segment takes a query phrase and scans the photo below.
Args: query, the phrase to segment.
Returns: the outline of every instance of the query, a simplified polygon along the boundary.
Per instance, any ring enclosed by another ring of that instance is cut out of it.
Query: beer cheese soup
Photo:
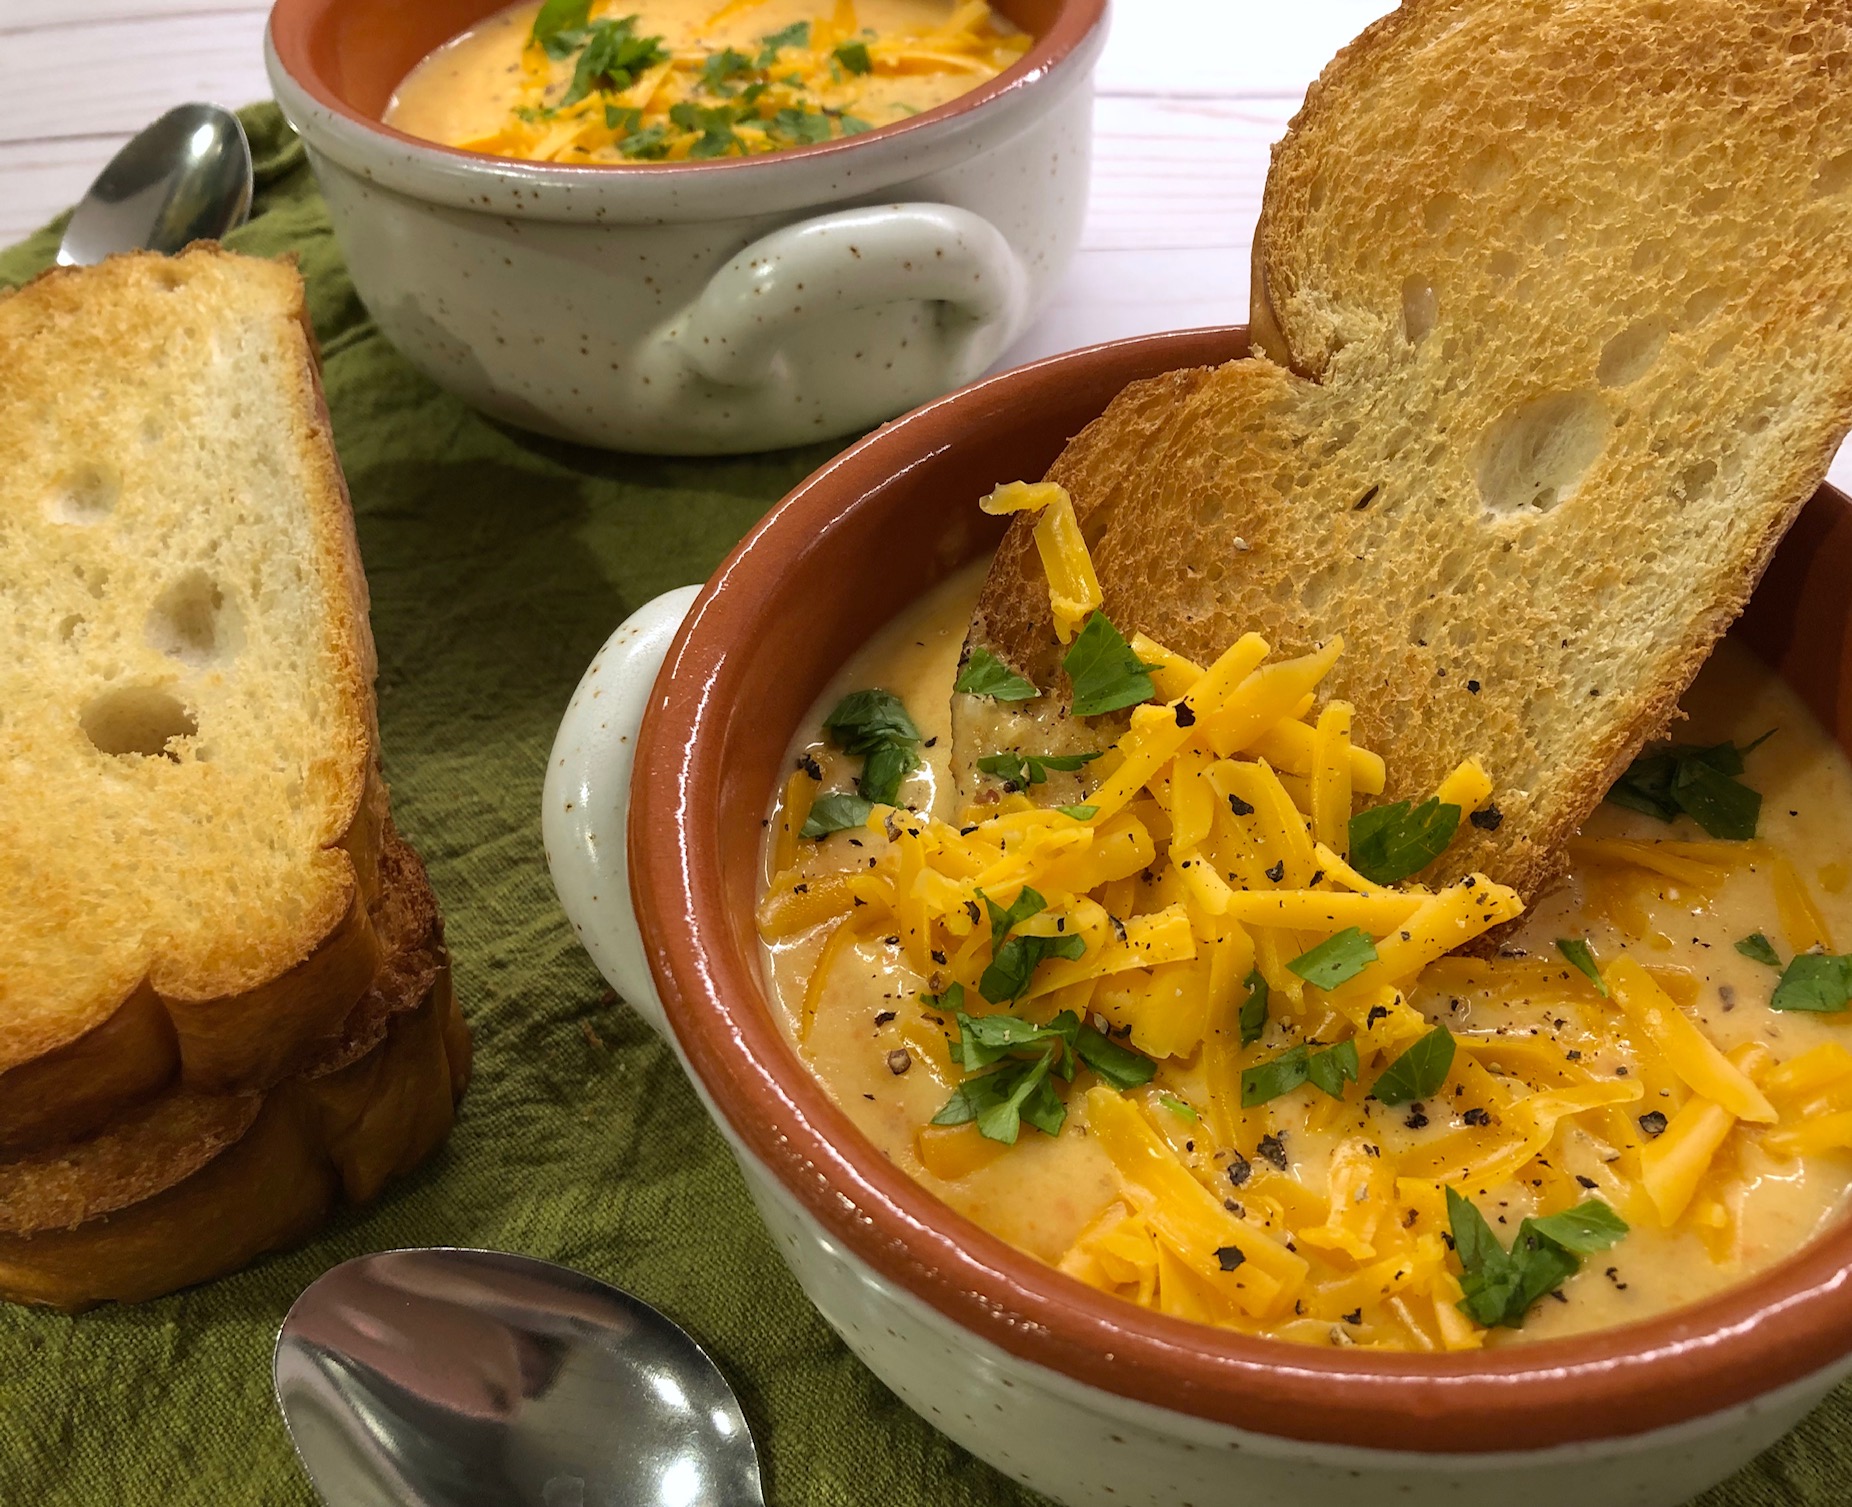
[[[1382,804],[1383,763],[1349,737],[1351,709],[1316,690],[1343,644],[1283,660],[1251,634],[1203,667],[1108,622],[1065,493],[1015,485],[986,502],[994,510],[1034,507],[1075,712],[1038,747],[1032,716],[998,717],[1014,741],[980,751],[964,792],[952,777],[950,725],[955,694],[1030,712],[1044,693],[989,656],[959,657],[984,566],[976,564],[906,611],[842,671],[791,748],[791,775],[771,813],[759,923],[775,1008],[798,1053],[865,1136],[941,1200],[1010,1243],[1108,1294],[1200,1322],[1307,1343],[1438,1351],[1553,1336],[1626,1322],[1692,1302],[1781,1259],[1839,1215],[1852,1166],[1851,964],[1833,949],[1852,934],[1852,768],[1788,689],[1735,642],[1724,643],[1686,697],[1676,744],[1648,749],[1573,842],[1568,881],[1532,906],[1480,876],[1429,888],[1421,876],[1463,822],[1497,828],[1499,789],[1470,758],[1424,803]]]
[[[853,135],[939,106],[1003,72],[1022,56],[1031,40],[980,0],[661,0],[636,5],[595,0],[548,0],[501,10],[428,55],[402,81],[383,116],[386,123],[415,136],[481,153],[568,164],[672,162],[772,152]]]

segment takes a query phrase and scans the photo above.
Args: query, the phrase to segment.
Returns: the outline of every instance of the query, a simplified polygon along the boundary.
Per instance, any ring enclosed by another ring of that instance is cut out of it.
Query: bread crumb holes
[[[192,666],[201,666],[234,655],[242,642],[242,624],[236,605],[227,599],[217,582],[204,570],[194,569],[177,578],[161,593],[151,608],[144,628],[147,641],[155,650]]]
[[[102,753],[117,757],[164,757],[178,763],[180,755],[171,745],[178,740],[195,736],[198,730],[196,719],[170,691],[148,686],[125,686],[94,697],[80,713],[80,725],[87,738]]]
[[[98,524],[112,512],[119,498],[121,487],[120,477],[112,467],[93,463],[80,466],[64,473],[53,484],[45,499],[44,511],[55,522],[84,526]]]

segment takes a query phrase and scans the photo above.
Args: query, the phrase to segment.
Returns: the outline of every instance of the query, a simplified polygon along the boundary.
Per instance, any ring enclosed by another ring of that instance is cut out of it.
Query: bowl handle
[[[1027,303],[1026,276],[1010,244],[991,222],[963,208],[939,203],[904,203],[857,208],[824,215],[773,231],[746,247],[712,277],[697,300],[667,328],[663,338],[701,375],[720,385],[746,387],[791,379],[779,356],[786,337],[806,324],[837,315],[903,301],[938,301],[943,307],[936,328],[937,349],[925,354],[936,390],[947,390],[973,380],[997,357],[1021,324]]]
[[[544,783],[542,823],[547,862],[564,911],[601,974],[658,1033],[669,1036],[666,1017],[649,970],[633,908],[627,863],[627,828],[631,778],[638,733],[657,678],[674,637],[702,588],[690,585],[664,593],[631,614],[608,639],[582,677],[554,740]]]

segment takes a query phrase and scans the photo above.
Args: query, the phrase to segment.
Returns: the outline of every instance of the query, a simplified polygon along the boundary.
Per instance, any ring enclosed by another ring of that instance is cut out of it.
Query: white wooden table
[[[1337,48],[1393,3],[1387,0],[1118,0],[1100,71],[1092,200],[1080,255],[1050,311],[1011,354],[1011,362],[1123,335],[1246,319],[1249,249],[1272,141],[1279,136],[1312,79]],[[0,0],[0,245],[17,239],[73,200],[126,136],[174,104],[197,98],[237,105],[269,95],[260,52],[267,5],[249,0]],[[1852,489],[1852,446],[1833,467],[1833,480]]]

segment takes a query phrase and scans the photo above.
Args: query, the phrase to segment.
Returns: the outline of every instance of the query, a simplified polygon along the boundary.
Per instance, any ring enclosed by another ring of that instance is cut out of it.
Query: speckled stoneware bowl
[[[561,166],[473,154],[418,140],[379,121],[395,86],[420,58],[506,0],[277,0],[267,31],[266,63],[279,103],[304,140],[358,292],[386,336],[432,379],[484,411],[524,428],[605,447],[666,454],[736,453],[821,440],[862,430],[977,376],[1024,330],[1051,293],[1079,241],[1089,179],[1092,72],[1105,36],[1106,0],[995,0],[1037,42],[1009,71],[946,105],[854,138],[757,157],[655,165]]]
[[[621,627],[588,670],[553,747],[543,807],[548,856],[566,910],[604,974],[670,1041],[738,1160],[761,1213],[809,1297],[858,1355],[912,1407],[976,1454],[1071,1507],[1472,1507],[1674,1507],[1728,1474],[1787,1431],[1847,1370],[1852,1344],[1852,1222],[1735,1290],[1643,1323],[1569,1339],[1444,1356],[1288,1345],[1170,1319],[1098,1293],[1017,1251],[942,1205],[862,1139],[784,1040],[769,1005],[753,922],[763,825],[791,737],[838,666],[909,601],[995,545],[1007,520],[983,517],[974,502],[1000,480],[1037,475],[1128,380],[1246,355],[1245,330],[1162,335],[1084,350],[987,380],[890,424],[815,474],[768,516],[703,588],[670,592]],[[1827,487],[1803,511],[1739,629],[1845,744],[1852,733],[1852,604],[1842,586],[1852,568],[1852,503]]]

